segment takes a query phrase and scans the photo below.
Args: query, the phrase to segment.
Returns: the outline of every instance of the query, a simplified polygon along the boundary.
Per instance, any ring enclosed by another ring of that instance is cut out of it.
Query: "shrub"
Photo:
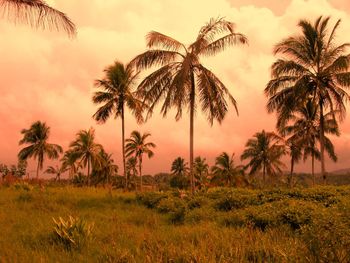
[[[154,208],[158,205],[161,200],[168,197],[168,195],[164,193],[156,192],[149,192],[145,193],[141,193],[136,196],[137,201],[149,208]]]
[[[33,186],[29,184],[26,182],[22,182],[18,183],[15,183],[14,186],[15,189],[18,190],[30,191],[33,190]]]
[[[70,248],[74,247],[79,248],[85,244],[91,237],[93,227],[93,223],[88,223],[84,220],[70,216],[66,221],[60,216],[57,221],[53,218],[55,224],[54,229],[54,234],[55,238],[58,242],[63,244],[66,248]]]

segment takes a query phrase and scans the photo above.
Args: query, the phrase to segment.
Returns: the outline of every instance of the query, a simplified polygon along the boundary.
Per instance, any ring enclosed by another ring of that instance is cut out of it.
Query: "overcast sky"
[[[273,45],[288,36],[298,33],[297,23],[299,19],[306,18],[312,20],[321,15],[332,16],[331,27],[340,18],[342,22],[336,39],[338,43],[350,41],[350,2],[346,0],[229,0],[89,0],[59,0],[47,2],[67,14],[77,24],[78,34],[76,39],[70,40],[64,33],[44,32],[21,25],[14,25],[3,19],[0,20],[0,159],[0,163],[15,163],[19,149],[18,142],[21,138],[20,129],[29,127],[36,120],[45,121],[51,128],[50,142],[59,143],[66,149],[78,130],[92,127],[96,129],[97,139],[112,155],[121,168],[121,120],[110,119],[105,125],[97,125],[91,117],[97,108],[91,101],[94,80],[103,77],[103,69],[115,60],[126,63],[145,50],[145,36],[151,29],[171,36],[184,43],[191,43],[195,38],[200,28],[212,17],[223,17],[235,23],[237,31],[245,34],[249,40],[249,46],[235,46],[215,57],[202,60],[227,86],[239,104],[239,117],[232,108],[222,124],[214,123],[212,128],[198,111],[195,122],[195,155],[206,157],[210,165],[214,163],[214,158],[223,151],[236,154],[236,164],[240,163],[239,157],[247,140],[259,130],[274,130],[276,120],[274,115],[266,112],[266,98],[263,93],[264,88],[270,77],[270,67],[276,58],[272,54]],[[132,116],[128,115],[126,122],[126,135],[135,129],[152,133],[152,141],[157,144],[154,158],[144,161],[145,173],[169,171],[171,163],[178,155],[188,159],[189,133],[189,120],[186,115],[177,123],[172,112],[164,120],[157,112],[150,121],[141,126],[137,125]],[[350,167],[350,115],[341,125],[341,137],[334,140],[339,159],[338,163],[327,162],[327,169],[332,170]],[[306,171],[310,169],[309,162],[296,166],[297,171]],[[30,162],[30,172],[36,167]]]

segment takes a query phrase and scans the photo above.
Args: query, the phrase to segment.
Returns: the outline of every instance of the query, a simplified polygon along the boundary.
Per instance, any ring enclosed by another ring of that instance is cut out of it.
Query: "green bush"
[[[57,241],[63,244],[67,248],[73,248],[71,247],[79,248],[83,246],[91,237],[93,227],[93,223],[88,223],[84,220],[70,216],[66,221],[60,216],[57,221],[54,217],[53,220],[55,224],[54,229],[54,236]]]
[[[156,207],[162,199],[166,198],[169,196],[165,193],[157,192],[148,192],[144,193],[141,193],[137,194],[136,198],[138,202],[144,205],[149,208],[156,208]]]
[[[29,184],[26,182],[19,182],[21,183],[16,183],[13,185],[16,190],[20,190],[29,191],[33,190],[33,186]]]

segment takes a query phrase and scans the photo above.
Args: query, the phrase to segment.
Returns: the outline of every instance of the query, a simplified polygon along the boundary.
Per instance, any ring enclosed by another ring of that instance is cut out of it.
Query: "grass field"
[[[216,188],[192,197],[179,192],[155,193],[146,193],[139,195],[117,192],[110,194],[106,189],[96,188],[50,187],[43,189],[37,188],[29,189],[14,186],[0,188],[0,262],[350,262],[350,187],[324,187],[311,189],[279,190],[252,190]],[[66,246],[55,237],[53,218],[61,217],[66,218],[71,215],[93,224],[91,237],[81,246]]]

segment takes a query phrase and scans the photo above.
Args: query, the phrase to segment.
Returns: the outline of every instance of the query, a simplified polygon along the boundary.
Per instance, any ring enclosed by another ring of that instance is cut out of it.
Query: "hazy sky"
[[[44,32],[20,25],[15,26],[3,19],[0,20],[0,148],[0,163],[15,163],[21,137],[20,130],[29,127],[31,123],[37,120],[45,121],[51,128],[51,142],[59,143],[66,149],[78,130],[95,127],[97,135],[97,141],[104,145],[107,151],[112,152],[117,163],[121,166],[120,142],[121,138],[121,120],[110,119],[105,125],[97,125],[91,117],[97,108],[91,102],[94,80],[103,76],[103,69],[117,59],[125,63],[145,50],[145,36],[151,29],[174,37],[184,43],[192,43],[200,28],[212,17],[223,17],[236,23],[238,31],[244,33],[249,38],[249,46],[236,46],[213,58],[202,61],[221,78],[238,102],[239,116],[232,110],[221,125],[215,122],[212,128],[198,112],[195,123],[195,155],[206,157],[210,164],[214,163],[214,158],[223,151],[236,152],[236,163],[240,162],[239,157],[248,138],[258,131],[264,130],[273,130],[275,126],[275,116],[267,114],[265,107],[267,100],[262,92],[270,76],[269,67],[275,59],[271,52],[273,45],[285,37],[298,32],[297,21],[302,18],[314,19],[320,15],[332,16],[332,24],[339,18],[343,19],[336,38],[339,43],[350,41],[350,2],[346,0],[179,0],[57,0],[47,2],[68,14],[77,25],[78,35],[76,39],[70,40],[62,33],[52,32]],[[157,112],[150,121],[139,127],[131,116],[127,115],[126,126],[127,135],[134,129],[151,132],[153,142],[157,144],[154,158],[144,161],[145,173],[169,171],[171,163],[178,155],[188,159],[189,131],[189,121],[186,115],[177,123],[172,112],[164,120]],[[339,159],[338,164],[327,163],[328,170],[350,167],[350,115],[341,125],[342,136],[334,139]],[[296,166],[299,171],[309,169],[310,165],[307,163]],[[30,172],[36,167],[31,163]]]

